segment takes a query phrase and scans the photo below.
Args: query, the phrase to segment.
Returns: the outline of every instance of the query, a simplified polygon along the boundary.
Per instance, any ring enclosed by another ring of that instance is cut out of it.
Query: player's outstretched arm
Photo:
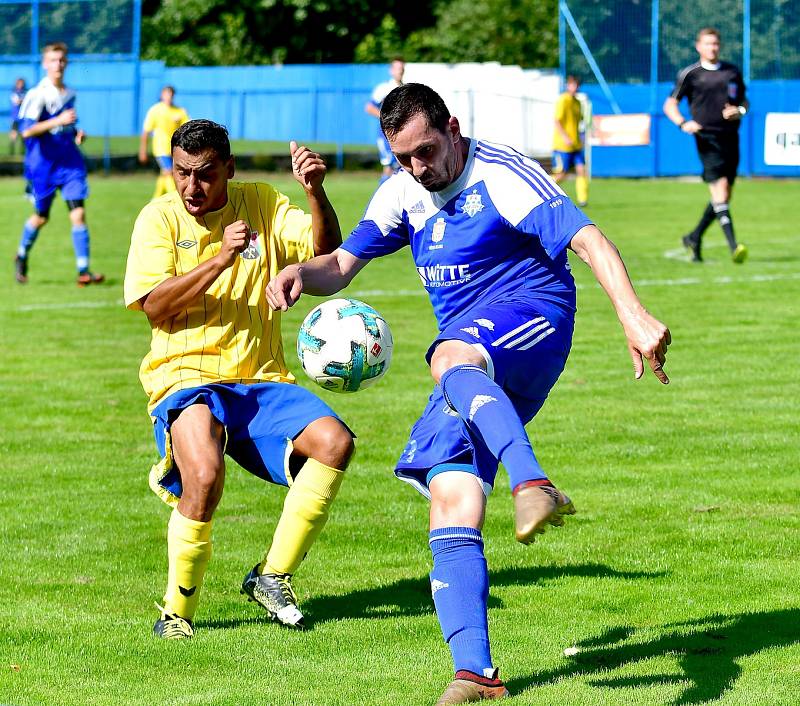
[[[324,161],[318,153],[313,152],[304,146],[298,146],[295,141],[290,141],[290,150],[293,175],[306,192],[312,219],[312,225],[315,255],[322,255],[332,253],[342,242],[340,227],[337,216],[322,185],[326,174],[327,169]]]
[[[303,292],[318,296],[327,296],[335,293],[346,287],[369,260],[358,258],[345,250],[338,248],[333,253],[315,257],[308,262],[286,267],[267,284],[266,294],[270,307],[274,310],[286,311],[297,302]]]
[[[663,369],[666,359],[667,348],[671,341],[671,334],[667,327],[648,313],[636,295],[624,264],[616,247],[595,225],[588,225],[579,230],[571,240],[570,247],[591,269],[613,304],[625,334],[637,379],[642,377],[644,370],[643,357],[647,361],[657,378],[664,384],[669,384],[669,379]]]

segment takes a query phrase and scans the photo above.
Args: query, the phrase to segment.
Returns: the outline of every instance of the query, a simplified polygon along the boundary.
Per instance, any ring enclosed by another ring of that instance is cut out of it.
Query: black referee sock
[[[703,234],[716,217],[713,204],[709,201],[700,220],[693,231],[689,234],[691,239],[695,242],[699,243]]]
[[[729,247],[732,251],[737,247],[731,216],[729,210],[729,206],[727,202],[714,204],[714,211],[717,218],[728,242]]]

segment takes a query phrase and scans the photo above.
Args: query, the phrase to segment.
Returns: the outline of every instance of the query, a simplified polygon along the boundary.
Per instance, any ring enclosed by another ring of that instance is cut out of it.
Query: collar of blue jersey
[[[474,154],[477,143],[477,140],[470,138],[466,138],[469,142],[468,154],[461,175],[453,182],[443,190],[436,192],[430,192],[435,205],[440,208],[452,199],[456,195],[465,189],[470,178],[474,162]]]

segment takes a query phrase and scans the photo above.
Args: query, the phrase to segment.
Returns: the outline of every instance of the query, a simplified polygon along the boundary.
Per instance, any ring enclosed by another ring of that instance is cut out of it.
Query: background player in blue
[[[391,62],[389,68],[391,79],[377,85],[374,89],[370,99],[365,106],[365,111],[370,115],[376,118],[380,118],[380,110],[384,99],[394,89],[402,85],[405,68],[405,61],[399,57],[395,57]],[[399,168],[399,164],[392,153],[391,149],[384,133],[379,124],[376,141],[379,153],[379,157],[383,170],[381,183],[393,175]]]
[[[24,78],[17,78],[10,96],[10,101],[11,105],[10,112],[9,149],[9,154],[13,155],[15,151],[15,147],[19,136],[18,125],[18,118],[19,110],[27,90],[26,83]]]
[[[612,301],[627,340],[637,379],[643,375],[645,358],[661,383],[669,383],[663,368],[671,333],[645,310],[634,291],[618,251],[536,163],[511,148],[464,137],[439,95],[426,86],[408,83],[386,96],[380,121],[403,170],[379,187],[349,239],[331,254],[283,270],[266,288],[271,306],[283,310],[294,304],[303,292],[326,296],[344,288],[371,259],[410,245],[420,278],[429,295],[441,331],[427,353],[432,375],[437,384],[422,416],[416,423],[394,473],[431,498],[429,539],[433,557],[431,586],[437,614],[457,672],[438,704],[455,704],[507,696],[490,654],[487,621],[488,575],[481,534],[487,497],[493,485],[499,459],[505,465],[514,494],[516,538],[529,544],[548,524],[561,525],[565,514],[575,512],[570,499],[551,484],[535,457],[523,427],[539,410],[565,364],[571,342],[575,308],[575,287],[565,252],[568,247],[589,265]]]
[[[76,93],[64,84],[64,74],[68,63],[67,46],[61,42],[45,45],[42,65],[47,75],[26,94],[19,111],[19,128],[25,142],[26,152],[24,166],[25,176],[31,186],[34,203],[34,212],[25,223],[15,262],[15,278],[20,283],[27,283],[28,257],[41,229],[47,222],[56,191],[60,190],[69,210],[78,275],[76,284],[83,286],[103,281],[103,275],[92,273],[89,269],[89,235],[85,220],[84,201],[88,195],[85,165],[78,146],[85,140],[85,133],[76,127],[78,119],[75,107]]]

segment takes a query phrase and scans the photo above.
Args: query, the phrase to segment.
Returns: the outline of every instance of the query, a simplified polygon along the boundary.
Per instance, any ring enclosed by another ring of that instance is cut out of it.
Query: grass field
[[[349,289],[384,313],[395,333],[394,368],[377,387],[351,396],[324,395],[359,434],[359,449],[328,526],[294,581],[311,630],[295,634],[268,622],[239,595],[240,580],[261,555],[280,510],[284,492],[255,480],[231,464],[214,531],[215,546],[192,642],[159,642],[150,633],[166,578],[166,509],[147,488],[146,474],[156,455],[136,370],[150,340],[145,317],[123,310],[120,290],[132,221],[154,186],[149,177],[94,178],[88,208],[95,268],[107,274],[107,286],[75,288],[68,220],[60,203],[32,255],[29,285],[14,284],[11,261],[28,207],[19,180],[0,180],[0,252],[6,264],[0,283],[0,329],[2,337],[0,437],[4,482],[0,489],[0,704],[373,705],[432,704],[453,675],[433,610],[428,581],[427,504],[390,472],[432,385],[422,356],[436,328],[407,253],[373,263]],[[485,532],[491,584],[489,619],[495,659],[518,705],[800,704],[800,628],[798,479],[800,235],[796,214],[797,182],[742,180],[732,207],[739,235],[752,252],[745,266],[730,263],[717,225],[708,234],[707,263],[694,266],[675,248],[704,205],[705,188],[696,182],[596,180],[589,213],[620,247],[643,301],[673,332],[664,388],[651,375],[637,383],[611,306],[581,262],[572,263],[580,289],[575,341],[568,367],[530,431],[542,463],[575,501],[580,513],[527,549],[513,542],[511,498],[503,472],[489,506]],[[355,224],[375,184],[374,175],[332,175],[328,187],[345,229]],[[284,320],[285,347],[291,351],[299,321],[316,301],[307,297]],[[273,182],[300,197],[283,175]]]

